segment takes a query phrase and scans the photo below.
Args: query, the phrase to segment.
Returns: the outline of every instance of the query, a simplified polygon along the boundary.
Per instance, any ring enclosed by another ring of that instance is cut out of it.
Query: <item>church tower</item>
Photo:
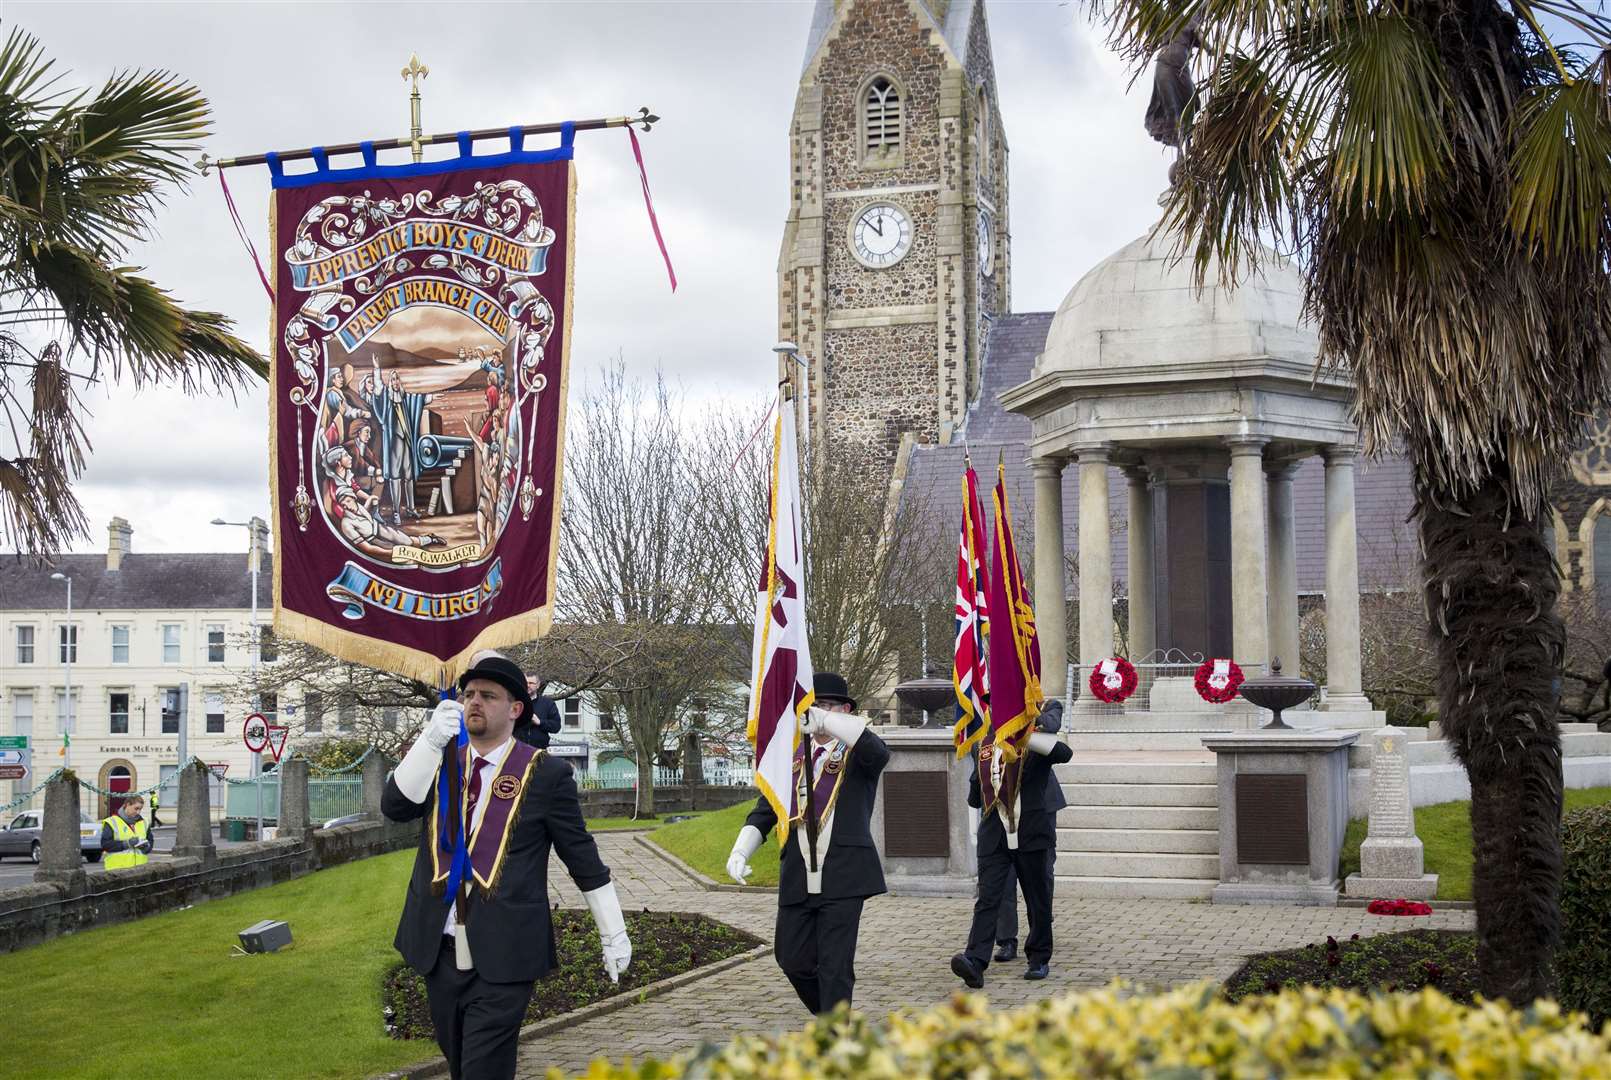
[[[810,402],[811,441],[847,450],[872,474],[889,477],[907,443],[949,443],[979,390],[981,357],[990,319],[1009,310],[1010,248],[1007,207],[1007,159],[983,0],[817,0],[791,125],[791,203],[779,259],[779,338],[796,343],[806,367],[786,360],[784,370]]]

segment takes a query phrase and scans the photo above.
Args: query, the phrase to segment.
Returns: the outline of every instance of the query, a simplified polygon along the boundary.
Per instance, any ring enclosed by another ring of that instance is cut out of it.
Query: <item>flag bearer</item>
[[[110,871],[132,868],[145,865],[153,846],[147,823],[141,816],[144,803],[143,797],[137,795],[124,799],[118,811],[102,821],[100,844],[104,853],[103,868]]]
[[[1047,978],[1052,950],[1052,862],[1056,843],[1056,813],[1047,792],[1053,767],[1071,759],[1071,747],[1051,733],[1037,729],[1027,740],[1026,752],[1010,763],[1002,761],[996,744],[990,740],[980,747],[976,771],[970,782],[969,805],[983,810],[977,834],[978,894],[966,949],[952,957],[952,971],[973,989],[983,987],[1009,871],[1014,871],[1025,897],[1029,927],[1024,949],[1028,967],[1023,978],[1035,980]]]
[[[804,754],[794,759],[796,803],[801,809],[782,848],[778,906],[774,945],[776,959],[807,1009],[814,1014],[830,1011],[841,1001],[850,1002],[855,979],[854,960],[862,908],[866,898],[886,892],[881,863],[871,835],[870,823],[881,773],[890,758],[888,748],[862,717],[851,715],[856,704],[842,675],[817,671],[813,681],[815,704],[807,710],[803,727],[811,754],[817,871],[809,869],[810,829],[806,817]],[[742,885],[750,874],[749,861],[778,820],[768,798],[761,796],[736,840],[726,867],[730,876]]]
[[[999,963],[1015,959],[1018,954],[1018,892],[1015,869],[1009,865],[1002,891],[1002,903],[999,914],[996,934],[997,948],[994,959]],[[1054,699],[1046,702],[1035,723],[1038,730],[1055,735],[1060,730],[1063,705],[1060,700]],[[1047,807],[1053,817],[1068,804],[1054,770],[1047,770]],[[1049,880],[1055,878],[1056,847],[1054,842],[1047,860],[1047,875]]]

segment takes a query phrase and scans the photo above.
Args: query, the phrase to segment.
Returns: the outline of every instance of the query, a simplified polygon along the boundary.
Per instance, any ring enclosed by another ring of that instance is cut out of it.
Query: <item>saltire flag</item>
[[[953,683],[959,707],[954,733],[957,758],[961,757],[979,743],[989,729],[988,672],[985,644],[988,625],[986,555],[987,539],[976,473],[969,464],[963,478],[963,513],[957,561],[956,630],[953,672]]]
[[[752,668],[751,709],[746,731],[755,756],[754,781],[776,814],[779,844],[786,842],[790,820],[800,815],[795,805],[794,763],[801,746],[801,719],[813,701],[814,669],[810,655],[805,615],[804,536],[794,410],[780,401],[774,425],[769,492],[769,521],[764,562],[759,583]]]
[[[570,330],[575,180],[572,125],[565,125],[559,147],[528,150],[516,128],[508,151],[475,155],[467,132],[459,136],[459,156],[417,164],[379,165],[367,143],[359,167],[334,168],[318,149],[313,171],[291,172],[270,153],[274,299],[270,421],[275,629],[342,658],[447,687],[476,651],[529,641],[547,634],[553,618]]]
[[[1030,734],[1044,698],[1040,686],[1041,662],[1032,603],[1023,578],[1014,543],[1003,466],[998,464],[998,481],[994,491],[994,538],[987,607],[991,615],[991,631],[988,642],[991,740],[1009,762],[1018,757]]]

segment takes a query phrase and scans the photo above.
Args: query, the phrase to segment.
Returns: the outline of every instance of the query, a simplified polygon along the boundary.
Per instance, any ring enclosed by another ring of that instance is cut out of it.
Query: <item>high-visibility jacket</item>
[[[111,829],[113,838],[125,844],[134,843],[144,843],[148,837],[148,823],[142,818],[132,826],[119,815],[115,814],[102,821],[104,826]],[[115,870],[145,865],[148,861],[148,856],[143,852],[127,848],[114,852],[109,852],[104,856],[103,865],[106,870]]]

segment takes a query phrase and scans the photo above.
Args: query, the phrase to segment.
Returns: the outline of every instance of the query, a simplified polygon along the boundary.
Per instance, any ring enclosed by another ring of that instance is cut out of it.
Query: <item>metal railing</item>
[[[635,770],[625,772],[602,774],[579,770],[576,777],[578,786],[581,790],[631,790],[637,787],[637,774]],[[749,787],[753,779],[753,769],[746,767],[728,767],[706,766],[703,771],[703,783],[716,786]],[[654,783],[656,787],[681,785],[682,781],[682,770],[678,768],[654,767]]]
[[[336,779],[308,779],[309,819],[314,825],[320,825],[331,819],[361,812],[363,808],[362,778],[357,777]],[[262,784],[262,811],[264,820],[278,823],[280,786],[278,775],[267,774],[254,781],[229,785],[225,817],[255,820],[258,812],[257,785]]]

